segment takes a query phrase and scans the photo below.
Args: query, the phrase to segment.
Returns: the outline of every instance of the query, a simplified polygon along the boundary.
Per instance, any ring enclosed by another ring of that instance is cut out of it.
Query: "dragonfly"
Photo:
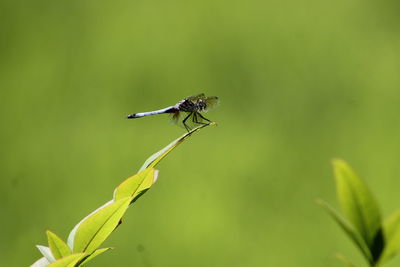
[[[182,123],[185,128],[188,132],[192,129],[188,124],[189,123],[194,125],[199,124],[199,125],[208,124],[203,121],[212,122],[201,114],[202,113],[206,112],[216,107],[219,103],[219,98],[215,96],[211,96],[207,97],[204,93],[188,97],[180,101],[176,104],[162,109],[153,111],[138,113],[131,114],[127,116],[128,119],[145,117],[146,116],[161,114],[170,114],[172,121],[176,123],[179,119],[182,113],[186,113],[186,116],[183,118]]]

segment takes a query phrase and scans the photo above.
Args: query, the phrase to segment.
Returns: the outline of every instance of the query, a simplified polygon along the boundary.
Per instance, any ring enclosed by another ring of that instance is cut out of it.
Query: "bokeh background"
[[[110,199],[115,186],[137,171],[147,157],[184,133],[184,129],[169,124],[166,116],[156,116],[138,120],[125,120],[124,115],[163,107],[200,92],[221,97],[220,107],[206,115],[219,126],[204,129],[184,143],[159,165],[160,175],[157,184],[128,211],[123,223],[103,245],[117,248],[96,258],[89,266],[285,266],[344,266],[333,257],[336,252],[341,252],[362,266],[364,262],[352,244],[323,210],[314,203],[314,198],[321,197],[336,205],[330,159],[337,157],[347,160],[368,183],[379,201],[384,217],[400,207],[400,78],[399,2],[394,0],[284,1],[228,1],[224,0],[182,1],[95,1],[91,0],[53,1],[48,0],[28,1],[0,0],[0,70],[1,166],[0,199],[2,204],[0,253],[2,266],[28,266],[41,256],[34,245],[46,243],[45,230],[50,229],[65,239],[73,226],[89,213]],[[399,266],[399,256],[385,266]]]

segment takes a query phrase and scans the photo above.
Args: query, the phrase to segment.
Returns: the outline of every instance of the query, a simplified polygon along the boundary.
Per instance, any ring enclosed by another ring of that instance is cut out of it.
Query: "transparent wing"
[[[180,113],[182,112],[177,111],[173,113],[171,113],[169,114],[171,122],[174,124],[177,124],[180,118]]]
[[[188,97],[186,98],[194,102],[197,102],[198,99],[202,99],[206,98],[205,94],[203,93],[200,94]]]
[[[211,110],[215,108],[219,105],[219,98],[215,96],[210,96],[212,97],[205,97],[204,101],[205,101],[207,105],[204,111],[206,112]]]

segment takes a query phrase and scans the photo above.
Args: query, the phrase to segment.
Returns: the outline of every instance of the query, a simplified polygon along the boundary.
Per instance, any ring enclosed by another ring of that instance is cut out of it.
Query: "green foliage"
[[[322,200],[318,200],[317,203],[319,204],[326,209],[326,210],[339,225],[343,230],[350,238],[356,245],[360,250],[368,261],[370,261],[372,257],[369,249],[363,238],[361,236],[348,221],[344,218],[335,210],[329,204]]]
[[[132,199],[130,196],[116,201],[111,201],[105,205],[100,209],[86,218],[73,229],[68,239],[68,244],[74,252],[86,252],[90,254],[96,250],[101,244],[111,233],[115,229],[129,205]]]
[[[383,225],[385,240],[385,248],[380,260],[380,262],[385,262],[392,257],[397,253],[400,251],[400,210],[398,210],[390,216],[384,221]]]
[[[37,247],[44,257],[45,258],[46,258],[48,262],[54,262],[55,260],[55,259],[51,252],[50,248],[45,246],[38,245],[35,247]]]
[[[80,260],[80,259],[86,255],[85,253],[75,253],[77,254],[72,254],[63,258],[59,259],[56,261],[48,265],[50,267],[74,267]]]
[[[322,200],[316,201],[328,212],[360,250],[370,266],[376,266],[386,261],[400,251],[400,215],[399,210],[382,223],[378,204],[365,182],[359,178],[351,168],[343,160],[334,160],[333,164],[337,193],[339,204],[344,216],[341,215],[328,204]],[[341,255],[339,258],[349,266],[354,266],[347,258]]]
[[[344,215],[357,230],[370,248],[375,248],[378,236],[381,228],[381,221],[379,207],[367,186],[361,179],[359,179],[352,169],[342,160],[334,160],[334,169],[337,191],[337,197]],[[381,251],[371,251],[373,255],[378,256]]]
[[[80,264],[79,265],[81,266],[85,264],[91,260],[95,257],[113,248],[102,248],[100,249],[95,250],[92,254],[87,257],[85,257],[83,261],[82,260]]]
[[[212,125],[216,125],[215,121],[210,123],[201,125],[191,130],[190,132],[186,133],[177,139],[172,142],[161,150],[149,157],[144,163],[140,169],[141,170],[143,170],[150,167],[154,167],[170,152],[174,149],[180,144],[188,138],[195,132],[207,126]]]
[[[71,250],[68,246],[62,239],[52,232],[48,230],[46,233],[47,234],[49,247],[55,259],[58,259],[67,256],[71,254]]]
[[[155,169],[150,167],[141,171],[138,173],[122,182],[114,191],[114,201],[116,201],[127,197],[131,197],[133,201],[144,192],[150,188],[152,184],[156,181],[158,173]]]
[[[58,267],[67,267],[82,266],[95,257],[112,248],[98,248],[117,227],[122,222],[122,218],[130,204],[134,202],[148,190],[157,181],[158,172],[154,168],[163,158],[195,132],[211,124],[206,124],[198,127],[180,137],[158,152],[147,159],[138,173],[122,182],[114,191],[114,198],[87,216],[75,226],[69,235],[67,244],[53,232],[46,231],[49,247],[37,245],[37,247],[44,257],[35,262],[32,266],[37,267],[51,266]]]

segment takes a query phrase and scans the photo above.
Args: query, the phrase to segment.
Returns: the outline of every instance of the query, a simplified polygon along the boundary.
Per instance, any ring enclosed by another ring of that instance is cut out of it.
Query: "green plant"
[[[128,207],[147,191],[157,181],[158,172],[154,168],[164,157],[195,132],[204,127],[214,123],[202,125],[183,135],[152,156],[148,158],[140,169],[138,173],[128,178],[119,185],[114,191],[113,199],[91,213],[78,223],[69,234],[67,243],[51,231],[47,231],[48,246],[37,246],[43,257],[35,262],[32,267],[42,267],[46,266],[53,267],[74,267],[81,266],[111,248],[98,248],[116,228],[121,224],[121,220]]]
[[[327,211],[359,249],[366,260],[371,267],[379,266],[387,261],[400,251],[400,209],[393,214],[388,218],[382,221],[379,207],[374,197],[365,182],[359,178],[353,170],[342,160],[334,160],[333,165],[338,202],[343,213],[343,217],[327,203],[320,199],[316,201]],[[355,266],[352,262],[341,254],[337,257],[349,266]]]

